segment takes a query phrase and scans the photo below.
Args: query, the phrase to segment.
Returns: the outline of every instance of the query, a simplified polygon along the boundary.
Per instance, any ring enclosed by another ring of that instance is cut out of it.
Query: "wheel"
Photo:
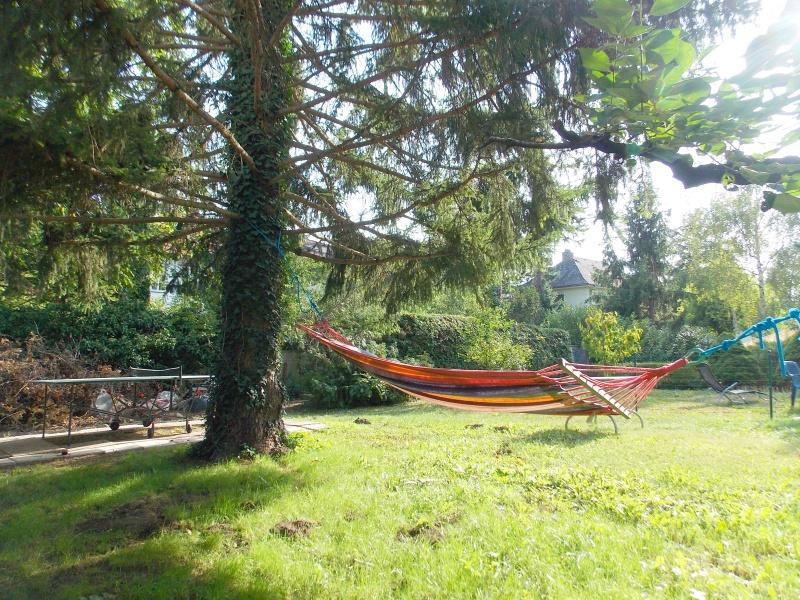
[[[153,438],[154,436],[154,430],[152,427],[147,429],[147,438]]]
[[[114,431],[118,430],[120,426],[120,422],[118,421],[111,421],[108,425],[112,431]]]
[[[187,433],[191,433],[192,431],[192,425],[187,423],[185,428]]]

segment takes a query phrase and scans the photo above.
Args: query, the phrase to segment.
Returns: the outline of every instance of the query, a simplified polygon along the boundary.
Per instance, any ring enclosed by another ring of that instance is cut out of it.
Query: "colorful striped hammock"
[[[299,325],[304,332],[363,370],[377,377],[395,389],[426,401],[458,409],[491,412],[522,412],[564,416],[589,415],[621,415],[628,419],[635,414],[639,406],[663,377],[689,363],[686,357],[658,368],[577,364],[562,359],[560,363],[537,371],[501,371],[436,368],[413,365],[378,357],[357,347],[334,329],[324,320],[311,327]]]

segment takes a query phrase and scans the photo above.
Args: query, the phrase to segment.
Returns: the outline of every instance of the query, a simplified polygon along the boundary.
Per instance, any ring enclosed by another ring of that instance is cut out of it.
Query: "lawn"
[[[304,415],[330,425],[326,431],[294,436],[295,450],[278,461],[265,458],[207,466],[190,462],[180,448],[0,473],[0,589],[4,598],[502,598],[687,598],[800,597],[800,420],[787,413],[786,395],[780,396],[778,418],[770,424],[764,402],[744,408],[719,406],[708,393],[657,391],[642,409],[646,429],[631,421],[620,422],[620,435],[613,434],[607,421],[592,431],[582,419],[573,431],[563,431],[563,418],[459,413],[416,403],[391,407]]]

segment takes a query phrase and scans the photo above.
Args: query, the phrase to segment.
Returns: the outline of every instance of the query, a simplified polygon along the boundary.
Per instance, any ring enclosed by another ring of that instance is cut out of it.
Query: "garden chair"
[[[715,377],[707,363],[700,363],[697,366],[703,380],[708,384],[710,388],[718,393],[720,397],[724,397],[730,404],[747,404],[745,397],[748,395],[759,395],[766,396],[763,392],[753,390],[735,389],[739,382],[735,382],[726,386]]]
[[[796,362],[792,361],[784,361],[784,365],[787,373],[791,379],[792,386],[791,395],[791,407],[794,408],[796,401],[797,391],[800,387],[800,368]]]

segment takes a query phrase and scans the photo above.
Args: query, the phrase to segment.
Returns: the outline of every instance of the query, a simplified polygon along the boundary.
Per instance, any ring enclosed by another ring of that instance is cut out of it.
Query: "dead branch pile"
[[[40,336],[30,335],[22,348],[5,337],[0,337],[0,432],[20,432],[40,430],[44,413],[45,389],[43,385],[32,384],[32,380],[111,376],[122,374],[106,366],[92,368],[88,363],[67,350],[54,350],[46,348]],[[70,402],[73,406],[73,425],[79,427],[97,423],[95,418],[84,414],[98,391],[97,387],[82,385],[50,387],[47,411],[47,429],[66,427]]]

